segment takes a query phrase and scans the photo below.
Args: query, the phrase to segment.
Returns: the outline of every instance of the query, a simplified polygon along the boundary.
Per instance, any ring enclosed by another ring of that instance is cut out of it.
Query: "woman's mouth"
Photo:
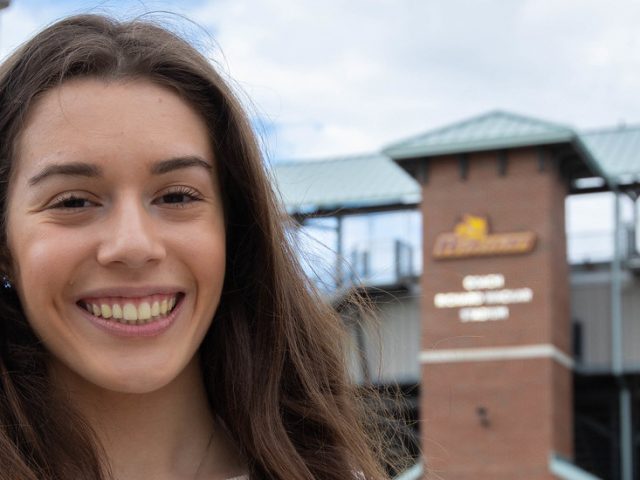
[[[182,293],[178,292],[173,294],[157,294],[149,296],[131,298],[121,297],[88,298],[77,301],[77,305],[96,317],[113,321],[127,325],[141,325],[162,319],[168,316],[185,295]]]

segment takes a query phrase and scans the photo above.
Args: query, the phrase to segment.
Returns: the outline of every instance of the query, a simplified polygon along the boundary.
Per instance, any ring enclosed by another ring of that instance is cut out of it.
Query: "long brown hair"
[[[122,22],[103,16],[81,15],[58,21],[18,49],[0,68],[0,210],[6,214],[6,194],[14,160],[14,146],[30,107],[38,96],[71,78],[90,77],[108,80],[142,78],[173,89],[206,119],[215,153],[224,206],[227,235],[227,267],[221,303],[199,352],[212,411],[222,420],[248,462],[250,478],[291,480],[364,478],[377,480],[384,477],[375,443],[363,425],[364,410],[346,369],[345,331],[337,314],[320,298],[303,273],[284,230],[285,217],[274,196],[250,124],[238,101],[211,63],[184,40],[154,23],[138,20]],[[89,425],[51,388],[46,375],[47,354],[30,328],[16,296],[6,292],[0,295],[0,479],[27,479],[108,478],[105,457]],[[0,242],[3,266],[11,265],[4,220]]]

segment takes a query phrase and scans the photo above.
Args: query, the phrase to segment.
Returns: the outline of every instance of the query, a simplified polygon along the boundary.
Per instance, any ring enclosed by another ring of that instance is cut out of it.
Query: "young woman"
[[[297,480],[312,479],[384,478],[378,454],[362,420],[371,414],[361,407],[345,368],[345,335],[340,320],[308,284],[283,231],[284,215],[274,199],[251,128],[235,97],[210,63],[186,42],[159,26],[141,21],[121,22],[100,15],[70,17],[51,26],[21,47],[0,68],[0,199],[3,213],[1,263],[5,287],[0,299],[0,479],[225,479],[234,478]]]

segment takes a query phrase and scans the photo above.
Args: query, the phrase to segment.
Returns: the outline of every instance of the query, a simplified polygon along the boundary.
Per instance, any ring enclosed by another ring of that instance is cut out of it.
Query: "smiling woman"
[[[214,158],[205,124],[200,115],[171,90],[140,80],[106,82],[98,79],[74,79],[43,94],[31,108],[15,147],[15,164],[7,199],[7,243],[13,260],[12,275],[23,308],[32,328],[53,355],[50,367],[59,380],[74,375],[108,391],[146,393],[168,385],[186,368],[195,368],[196,352],[210,325],[220,299],[225,269],[225,232],[220,191],[213,169]],[[151,341],[141,341],[141,337],[156,337]]]
[[[318,296],[306,280],[284,233],[284,215],[274,198],[251,129],[237,101],[210,63],[187,43],[165,29],[143,21],[122,22],[88,14],[59,21],[27,42],[0,67],[0,207],[3,213],[0,267],[9,288],[0,296],[0,479],[221,479],[236,478],[296,480],[311,479],[384,478],[375,442],[363,423],[373,415],[363,408],[347,375],[345,333],[339,318]]]

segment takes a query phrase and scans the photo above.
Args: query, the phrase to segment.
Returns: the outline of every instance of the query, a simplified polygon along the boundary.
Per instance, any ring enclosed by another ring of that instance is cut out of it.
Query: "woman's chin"
[[[161,390],[171,383],[175,376],[166,376],[150,375],[148,371],[146,374],[131,373],[127,375],[120,375],[102,379],[91,382],[104,390],[116,393],[129,394],[147,394]]]
[[[103,365],[94,365],[86,365],[82,368],[71,368],[67,365],[57,367],[56,378],[69,386],[70,390],[82,394],[83,390],[90,391],[100,390],[106,392],[129,394],[147,394],[163,389],[180,377],[183,369],[177,365],[119,365],[115,367],[108,368]]]

